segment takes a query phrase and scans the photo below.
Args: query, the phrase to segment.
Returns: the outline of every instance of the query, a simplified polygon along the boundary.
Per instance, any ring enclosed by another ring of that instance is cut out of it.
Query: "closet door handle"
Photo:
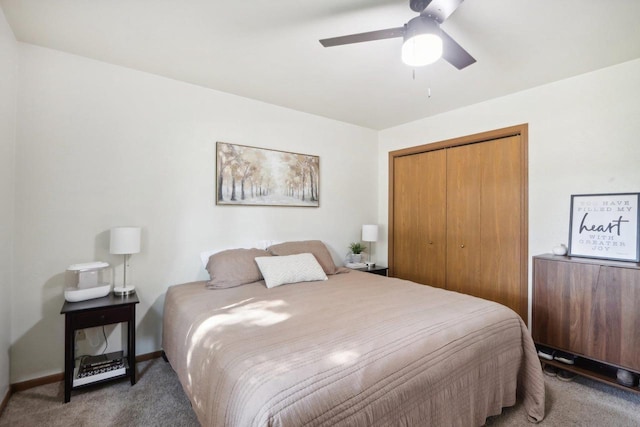
[[[431,245],[433,244],[433,241],[430,241],[428,242],[430,246]]]
[[[460,247],[463,248],[466,246],[463,244],[461,244]]]

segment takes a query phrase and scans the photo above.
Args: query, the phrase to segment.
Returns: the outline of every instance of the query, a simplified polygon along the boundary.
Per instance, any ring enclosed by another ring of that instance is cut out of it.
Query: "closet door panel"
[[[519,135],[479,144],[482,151],[479,161],[481,165],[481,195],[479,216],[481,225],[478,230],[480,234],[479,249],[477,254],[480,258],[481,269],[471,293],[483,298],[498,302],[511,308],[526,318],[527,302],[520,291],[521,256],[520,249],[522,209],[520,191],[522,187],[520,159],[521,145]]]
[[[481,272],[481,260],[479,256],[480,246],[480,232],[481,220],[480,215],[481,199],[482,153],[484,144],[473,144],[447,149],[447,253],[446,257],[447,273],[447,282],[446,289],[476,295],[481,291],[478,277]]]
[[[394,276],[424,284],[444,288],[446,275],[445,267],[446,227],[446,190],[445,179],[446,155],[443,149],[418,154],[394,158],[394,243]]]
[[[415,182],[419,179],[420,163],[418,156],[407,156],[394,159],[394,243],[394,276],[410,280],[416,280],[422,275],[417,260],[425,257],[425,251],[412,236],[419,227],[420,213],[420,207],[415,198]],[[412,257],[407,256],[412,253]]]

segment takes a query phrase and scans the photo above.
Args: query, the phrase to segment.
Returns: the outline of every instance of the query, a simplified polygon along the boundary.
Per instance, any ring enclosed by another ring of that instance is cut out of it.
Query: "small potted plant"
[[[357,263],[361,262],[362,258],[362,252],[366,250],[366,248],[363,243],[358,243],[360,242],[354,243],[353,242],[348,246],[351,251],[350,259],[351,257],[351,262],[356,263]]]

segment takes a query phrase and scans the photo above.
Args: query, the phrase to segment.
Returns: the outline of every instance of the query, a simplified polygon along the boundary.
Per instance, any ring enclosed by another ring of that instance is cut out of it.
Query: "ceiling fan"
[[[415,67],[431,64],[441,57],[460,70],[476,62],[474,58],[445,32],[439,27],[459,6],[464,0],[410,0],[410,8],[421,15],[412,19],[401,27],[392,28],[337,37],[319,40],[324,47],[328,47],[400,37],[404,38],[402,50],[402,59],[408,65]]]

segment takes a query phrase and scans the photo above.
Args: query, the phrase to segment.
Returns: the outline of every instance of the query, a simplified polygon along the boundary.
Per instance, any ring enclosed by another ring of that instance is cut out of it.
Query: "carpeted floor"
[[[0,418],[0,427],[65,426],[199,426],[196,418],[174,372],[161,358],[138,364],[138,383],[132,387],[127,379],[73,392],[70,404],[63,404],[64,387],[62,382],[42,386],[14,394]],[[612,426],[621,427],[640,426],[640,395],[624,391],[579,377],[572,382],[563,382],[555,378],[545,377],[547,396],[547,415],[541,426]],[[487,419],[487,426],[532,426],[527,420],[522,404],[505,409],[502,415]]]
[[[60,382],[37,387],[12,395],[6,408],[0,419],[0,426],[25,427],[43,426],[50,427],[139,426],[200,426],[175,373],[161,358],[137,364],[138,382],[132,387],[128,379],[116,381],[71,392],[71,402],[64,404],[64,383]]]

